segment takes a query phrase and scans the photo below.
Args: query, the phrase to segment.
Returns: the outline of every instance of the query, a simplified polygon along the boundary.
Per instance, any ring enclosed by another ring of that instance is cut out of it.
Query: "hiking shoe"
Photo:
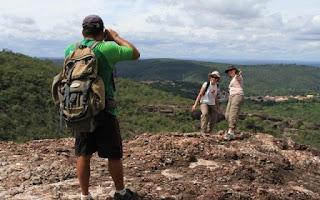
[[[83,195],[81,192],[80,200],[93,200],[93,199],[90,193],[87,194],[89,195]]]
[[[225,141],[230,141],[232,138],[234,134],[232,130],[231,132],[230,129],[227,133],[227,134],[224,138]]]
[[[241,131],[239,130],[235,130],[234,133],[236,135],[241,133]]]
[[[130,189],[126,189],[126,191],[125,195],[120,195],[122,194],[116,193],[114,195],[114,200],[141,200],[141,199],[136,192],[132,192]]]

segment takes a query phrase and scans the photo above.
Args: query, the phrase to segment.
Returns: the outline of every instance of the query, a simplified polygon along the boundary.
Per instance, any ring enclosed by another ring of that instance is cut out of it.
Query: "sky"
[[[63,57],[65,49],[68,45],[82,40],[81,28],[82,20],[88,15],[97,13],[104,21],[105,27],[115,30],[120,36],[134,44],[141,53],[141,58],[212,59],[283,60],[320,61],[320,0],[108,0],[92,0],[88,1],[80,0],[0,0],[1,4],[0,11],[0,50],[7,49],[34,57]]]

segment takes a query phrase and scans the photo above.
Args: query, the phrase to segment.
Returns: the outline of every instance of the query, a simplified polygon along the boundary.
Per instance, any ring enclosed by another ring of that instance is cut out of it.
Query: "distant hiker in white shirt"
[[[212,71],[214,72],[208,74],[210,81],[203,83],[203,84],[192,108],[192,111],[194,111],[199,103],[200,103],[200,107],[202,115],[201,116],[201,132],[206,133],[210,133],[215,125],[216,124],[219,107],[218,96],[218,86],[217,84],[220,80],[220,75],[218,71]]]
[[[228,141],[232,138],[234,134],[239,134],[240,132],[237,127],[237,124],[240,112],[240,109],[243,104],[244,99],[243,84],[242,70],[240,69],[238,70],[232,65],[225,70],[225,73],[227,73],[231,79],[231,81],[229,85],[229,98],[225,114],[225,117],[229,125],[229,129],[224,139],[224,140]]]

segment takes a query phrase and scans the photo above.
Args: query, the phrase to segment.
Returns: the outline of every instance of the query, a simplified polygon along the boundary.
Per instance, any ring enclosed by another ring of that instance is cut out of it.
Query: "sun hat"
[[[210,73],[208,73],[209,80],[211,76],[214,76],[219,78],[219,82],[221,79],[221,77],[219,72],[218,71],[214,71]]]
[[[225,73],[227,73],[232,70],[236,70],[237,71],[236,67],[235,67],[232,65],[228,66],[228,67],[225,71]]]
[[[82,26],[84,28],[99,28],[104,27],[103,20],[97,15],[90,15],[86,17],[85,18],[83,21]]]

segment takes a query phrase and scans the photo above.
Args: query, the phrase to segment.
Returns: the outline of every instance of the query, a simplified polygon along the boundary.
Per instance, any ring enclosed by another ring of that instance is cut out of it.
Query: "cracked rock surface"
[[[224,132],[222,131],[213,134],[191,133],[177,133],[143,134],[132,140],[123,142],[124,152],[123,160],[126,186],[132,190],[136,191],[145,199],[156,200],[160,199],[175,200],[256,199],[300,199],[313,200],[320,199],[320,151],[308,146],[298,144],[289,139],[276,138],[270,135],[262,134],[242,133],[229,142],[222,141]],[[0,199],[24,200],[29,199],[79,199],[80,190],[76,174],[76,159],[73,148],[74,138],[66,138],[57,140],[37,140],[26,143],[0,142]],[[107,161],[94,155],[91,162],[91,168],[90,191],[95,200],[105,199],[114,195],[114,185],[108,171]]]

